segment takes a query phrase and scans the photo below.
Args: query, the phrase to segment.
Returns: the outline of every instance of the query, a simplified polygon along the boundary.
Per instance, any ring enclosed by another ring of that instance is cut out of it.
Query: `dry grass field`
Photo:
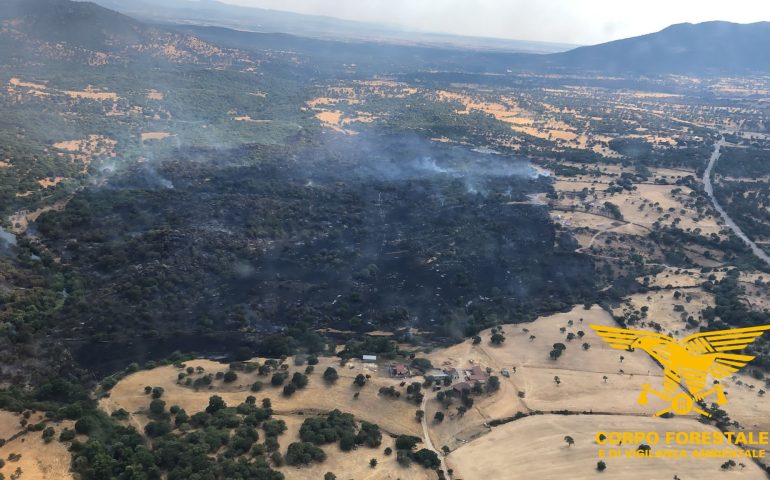
[[[340,479],[371,480],[434,480],[436,476],[434,472],[415,465],[408,467],[402,467],[397,463],[395,453],[388,456],[384,454],[384,448],[389,447],[395,452],[395,440],[384,435],[382,445],[378,448],[372,448],[361,447],[351,452],[342,452],[336,444],[321,447],[327,455],[327,459],[322,463],[300,467],[284,466],[277,469],[289,480],[322,479],[326,472],[332,472]],[[283,420],[287,423],[287,431],[278,438],[281,445],[281,453],[285,455],[289,444],[296,441],[300,441],[299,432],[303,417],[295,415],[278,415],[274,417]],[[370,467],[369,462],[373,458],[377,460],[376,468]]]
[[[21,480],[67,480],[73,478],[70,469],[71,458],[66,445],[56,440],[61,429],[66,427],[73,428],[73,422],[50,423],[56,430],[55,439],[49,443],[45,443],[40,432],[24,432],[20,425],[21,416],[12,412],[0,411],[0,437],[7,441],[0,449],[0,456],[5,462],[4,468],[0,468],[0,473],[4,475],[7,480],[20,471],[21,473],[17,478]],[[36,423],[42,420],[42,414],[36,413],[29,418],[30,423]],[[16,455],[21,455],[17,460],[13,460]]]
[[[743,460],[744,468],[738,468],[724,473],[719,467],[725,460],[700,458],[621,458],[605,459],[607,468],[603,473],[596,470],[599,446],[594,439],[598,431],[697,431],[717,431],[692,419],[681,418],[665,419],[642,416],[612,415],[539,415],[518,420],[495,428],[488,434],[452,452],[447,459],[449,466],[455,470],[455,480],[511,478],[534,478],[545,480],[610,478],[630,480],[671,479],[675,475],[688,480],[711,480],[724,478],[765,479],[765,474],[750,460]],[[569,448],[563,439],[568,435],[574,438],[575,444]],[[691,451],[693,447],[688,445],[685,450]],[[638,445],[628,445],[631,449]]]
[[[648,405],[643,406],[636,403],[641,384],[662,384],[662,371],[647,355],[626,353],[609,348],[590,329],[590,324],[612,326],[616,324],[607,312],[596,306],[587,311],[581,306],[567,312],[540,318],[530,324],[502,325],[506,340],[501,346],[492,346],[489,341],[491,334],[489,330],[480,333],[483,342],[475,346],[470,339],[449,348],[432,352],[429,357],[435,366],[465,368],[475,365],[492,368],[492,373],[501,379],[501,389],[493,394],[483,394],[475,400],[473,408],[461,416],[453,405],[445,412],[445,421],[432,425],[431,434],[434,445],[440,447],[445,445],[452,449],[486,432],[484,424],[490,420],[510,417],[519,412],[541,411],[546,412],[566,410],[571,411],[621,414],[648,415],[664,408],[665,404],[652,399]],[[553,344],[559,341],[568,347],[557,361],[548,357]],[[426,417],[430,418],[443,407],[432,394],[427,404]],[[570,332],[578,337],[580,330],[584,333],[583,339],[565,340]],[[500,372],[504,368],[508,369],[511,377],[503,377]],[[591,345],[587,350],[582,347],[583,342]],[[556,384],[555,377],[559,377],[560,383]]]
[[[445,446],[452,452],[447,458],[456,479],[508,478],[592,478],[600,473],[595,470],[598,447],[593,440],[597,430],[709,430],[692,415],[669,420],[650,416],[669,405],[652,397],[644,407],[636,402],[643,383],[658,387],[663,381],[661,368],[644,352],[624,352],[610,348],[595,335],[590,325],[615,326],[611,314],[596,306],[589,309],[579,306],[568,312],[542,317],[531,323],[502,325],[506,340],[498,347],[490,344],[491,330],[480,332],[481,342],[474,345],[471,339],[444,349],[434,349],[426,356],[436,368],[467,369],[476,366],[487,368],[502,381],[498,391],[474,396],[474,405],[462,414],[456,399],[446,409],[436,398],[436,392],[426,388],[425,412],[432,444],[439,449]],[[264,377],[240,372],[237,381],[228,384],[216,379],[211,388],[197,391],[176,382],[180,369],[170,365],[135,373],[123,378],[99,404],[107,413],[122,408],[130,412],[129,422],[141,430],[147,421],[145,413],[151,397],[144,393],[145,386],[163,386],[166,405],[179,405],[190,413],[204,410],[210,396],[217,393],[231,406],[244,401],[254,380],[261,379],[266,386],[254,396],[271,398],[276,417],[286,421],[289,430],[279,438],[283,450],[298,437],[298,429],[305,417],[336,409],[354,414],[357,419],[377,423],[385,433],[424,436],[414,415],[419,406],[404,399],[390,399],[376,394],[380,386],[399,386],[401,381],[389,378],[383,369],[387,367],[353,361],[341,367],[337,359],[321,358],[306,388],[287,398]],[[343,454],[335,444],[323,447],[328,457],[324,463],[302,468],[280,467],[288,479],[321,478],[328,470],[345,479],[435,479],[435,474],[414,465],[408,469],[397,465],[394,455],[385,456],[382,450],[394,440],[385,435],[381,449],[360,448]],[[714,478],[722,462],[716,459],[623,459],[608,460],[608,470],[601,475],[615,478],[645,479],[650,478]],[[648,315],[667,330],[685,332],[684,322],[674,306],[683,302],[693,314],[714,300],[700,289],[688,288],[689,301],[673,298],[673,289],[629,297],[615,314],[623,314],[623,308],[649,307]],[[757,392],[763,383],[742,375],[725,382],[731,402],[725,407],[730,415],[748,429],[770,429],[770,409]],[[764,478],[757,467],[747,459],[745,467],[723,474],[735,478]],[[203,374],[227,371],[228,366],[211,360],[192,360],[184,365],[204,368]],[[700,272],[666,270],[659,275],[663,279],[685,283]],[[320,378],[325,367],[334,365],[341,378],[330,386]],[[559,360],[550,359],[549,352],[557,341],[568,346]],[[358,373],[370,374],[369,383],[360,390],[351,383]],[[531,416],[491,428],[490,421],[508,419],[520,412]],[[570,434],[577,443],[569,449],[562,438]],[[305,370],[288,359],[289,373]],[[432,421],[438,410],[445,414],[442,422]],[[378,459],[377,468],[369,467],[370,458]],[[638,328],[653,328],[646,319]],[[565,410],[576,415],[558,415]]]
[[[100,405],[107,413],[122,408],[132,414],[131,418],[142,426],[147,420],[143,414],[152,399],[144,393],[144,386],[159,386],[165,389],[163,398],[169,406],[177,405],[192,413],[204,410],[210,397],[215,394],[221,396],[228,405],[236,405],[244,401],[247,396],[254,395],[259,399],[270,398],[275,412],[283,415],[331,411],[337,409],[354,414],[357,419],[377,423],[386,433],[420,435],[421,429],[414,416],[417,406],[403,399],[391,399],[377,395],[381,386],[398,386],[400,382],[374,370],[376,366],[354,362],[343,368],[332,358],[321,358],[313,374],[309,375],[310,382],[306,388],[299,390],[288,399],[281,394],[282,388],[270,386],[270,377],[260,377],[256,372],[248,374],[239,372],[239,378],[230,385],[215,379],[211,389],[196,390],[177,383],[177,375],[182,370],[169,365],[132,374],[119,382],[111,391],[109,397],[100,400]],[[208,360],[195,360],[184,363],[188,367],[204,367],[203,374],[228,371],[228,365]],[[327,384],[322,378],[322,373],[329,365],[336,368],[340,378],[333,384]],[[359,389],[352,384],[353,380],[358,373],[370,374],[371,378],[365,387]],[[257,380],[263,381],[265,387],[260,392],[252,393],[249,388]],[[305,366],[289,368],[289,372],[304,371]],[[360,392],[358,398],[354,398],[355,392]],[[291,366],[291,358],[287,361]]]

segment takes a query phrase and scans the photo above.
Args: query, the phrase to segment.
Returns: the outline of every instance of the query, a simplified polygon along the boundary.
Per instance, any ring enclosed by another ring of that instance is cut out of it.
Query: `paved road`
[[[713,187],[711,178],[711,174],[714,166],[720,157],[720,149],[725,143],[724,136],[716,142],[707,167],[704,173],[703,178],[704,187],[715,208],[719,213],[727,225],[732,229],[734,233],[746,243],[755,255],[770,266],[770,256],[754,243],[740,228],[726,212],[718,202],[713,192]]]
[[[435,452],[439,457],[441,464],[441,469],[444,474],[444,478],[448,479],[450,478],[443,453],[434,447],[431,438],[429,434],[427,413],[422,418],[421,422],[423,431],[423,436],[426,448]],[[426,410],[427,398],[428,396],[426,391],[421,403],[420,408],[424,413]]]

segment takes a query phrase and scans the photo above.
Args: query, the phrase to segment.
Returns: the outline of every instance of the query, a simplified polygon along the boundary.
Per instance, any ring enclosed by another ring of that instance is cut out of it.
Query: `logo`
[[[655,390],[648,384],[643,385],[637,402],[642,405],[648,404],[648,395],[654,395],[665,401],[671,402],[671,406],[654,414],[658,416],[671,412],[680,415],[695,411],[707,417],[711,415],[697,406],[697,402],[714,395],[719,406],[727,403],[727,398],[721,385],[715,382],[708,389],[707,384],[709,375],[716,380],[720,380],[736,372],[756,357],[729,352],[738,352],[752,343],[766,331],[770,329],[770,325],[700,333],[692,335],[678,341],[670,337],[651,332],[603,326],[591,325],[592,329],[613,348],[630,351],[640,348],[661,364],[664,370],[664,381],[662,390]],[[677,393],[679,386],[684,393]]]

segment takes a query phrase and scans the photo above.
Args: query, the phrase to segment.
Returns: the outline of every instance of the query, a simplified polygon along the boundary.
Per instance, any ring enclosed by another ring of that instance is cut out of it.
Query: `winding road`
[[[423,415],[421,421],[423,432],[425,447],[435,452],[440,460],[441,464],[441,469],[444,475],[444,478],[449,479],[450,477],[446,465],[444,453],[435,448],[430,437],[428,423],[427,415]],[[427,395],[424,395],[420,406],[420,409],[424,412],[426,411],[427,399]]]
[[[714,148],[703,176],[704,187],[713,205],[725,222],[738,237],[748,245],[754,254],[770,266],[770,256],[753,242],[740,228],[726,212],[718,202],[714,194],[711,176],[712,171],[721,154],[720,149],[725,143],[724,137],[721,137],[715,144]]]

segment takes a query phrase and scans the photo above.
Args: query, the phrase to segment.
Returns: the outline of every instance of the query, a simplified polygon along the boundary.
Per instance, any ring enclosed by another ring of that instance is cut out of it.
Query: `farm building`
[[[482,368],[478,366],[474,366],[473,368],[465,372],[466,376],[465,380],[471,384],[479,383],[483,385],[487,382],[489,375]]]
[[[392,377],[397,378],[401,378],[409,376],[410,372],[407,366],[401,363],[393,363],[390,367],[390,373]]]

